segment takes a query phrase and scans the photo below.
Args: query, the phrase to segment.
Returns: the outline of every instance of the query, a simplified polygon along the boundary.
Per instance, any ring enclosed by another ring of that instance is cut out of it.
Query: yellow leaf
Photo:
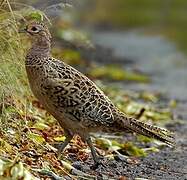
[[[33,133],[28,133],[28,135],[29,139],[30,139],[36,143],[41,144],[45,142],[45,140],[41,135]]]
[[[124,148],[123,148],[129,155],[134,156],[141,157],[145,157],[147,155],[144,149],[142,149],[134,145],[133,143],[129,142],[125,144],[124,143]]]
[[[65,141],[66,137],[64,136],[57,136],[59,137],[55,137],[54,140],[57,141]]]
[[[12,152],[12,146],[4,140],[0,138],[0,149],[2,149],[4,151],[9,153]]]
[[[34,124],[33,127],[34,128],[40,130],[48,129],[49,127],[49,126],[41,122],[38,122]]]
[[[108,149],[106,148],[110,148],[112,146],[112,142],[108,139],[104,138],[97,138],[96,140],[96,144],[97,144],[102,147]]]

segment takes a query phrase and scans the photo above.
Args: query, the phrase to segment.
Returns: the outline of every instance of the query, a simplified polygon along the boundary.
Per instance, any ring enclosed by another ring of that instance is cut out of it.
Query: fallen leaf
[[[31,127],[39,130],[49,129],[48,128],[50,127],[42,122],[37,122]]]
[[[65,136],[56,136],[58,137],[54,137],[54,140],[59,142],[60,141],[64,142],[66,138]]]
[[[28,138],[35,142],[35,143],[40,144],[44,143],[45,141],[45,140],[41,135],[30,132],[28,134]]]

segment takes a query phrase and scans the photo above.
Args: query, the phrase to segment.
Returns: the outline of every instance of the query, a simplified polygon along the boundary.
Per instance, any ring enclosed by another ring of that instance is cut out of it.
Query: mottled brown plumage
[[[59,60],[52,58],[50,54],[51,36],[48,30],[48,28],[41,23],[36,22],[32,22],[26,27],[25,31],[30,35],[32,42],[32,46],[27,55],[25,65],[31,89],[35,96],[45,108],[50,113],[57,119],[60,125],[64,128],[66,139],[64,143],[59,150],[59,155],[72,138],[74,134],[79,134],[83,140],[87,142],[91,150],[95,163],[98,163],[98,159],[91,141],[89,134],[92,133],[101,131],[106,132],[122,132],[128,130],[150,137],[157,139],[171,145],[173,144],[173,137],[170,132],[164,129],[143,123],[133,118],[128,117],[117,108],[110,100],[93,82],[80,72],[63,62]]]

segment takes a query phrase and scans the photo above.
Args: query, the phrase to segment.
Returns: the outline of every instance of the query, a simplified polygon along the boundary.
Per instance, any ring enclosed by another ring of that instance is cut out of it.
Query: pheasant
[[[129,117],[118,109],[104,93],[86,76],[74,68],[60,60],[53,58],[50,53],[51,47],[51,35],[46,25],[40,22],[29,22],[24,31],[30,36],[32,45],[26,56],[25,66],[31,90],[35,96],[44,107],[58,122],[64,130],[66,138],[65,140],[58,150],[58,155],[62,154],[61,153],[74,136],[74,134],[78,134],[88,145],[90,147],[94,162],[94,164],[98,164],[100,162],[93,145],[90,137],[90,133],[101,132],[126,132],[128,131],[135,132],[142,135],[159,140],[169,145],[174,145],[174,135],[168,130],[147,124],[137,120],[135,118]]]

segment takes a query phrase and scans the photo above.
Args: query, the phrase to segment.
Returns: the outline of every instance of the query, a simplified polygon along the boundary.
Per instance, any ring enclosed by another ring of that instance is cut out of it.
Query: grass
[[[18,32],[18,25],[16,21],[16,16],[19,12],[14,13],[10,7],[10,6],[7,0],[7,6],[8,10],[1,10],[0,13],[0,45],[0,52],[1,56],[0,65],[0,72],[2,75],[0,81],[0,96],[1,98],[5,96],[19,96],[24,94],[28,91],[25,88],[26,79],[24,66],[25,48]],[[21,17],[21,13],[20,11],[20,15]]]

